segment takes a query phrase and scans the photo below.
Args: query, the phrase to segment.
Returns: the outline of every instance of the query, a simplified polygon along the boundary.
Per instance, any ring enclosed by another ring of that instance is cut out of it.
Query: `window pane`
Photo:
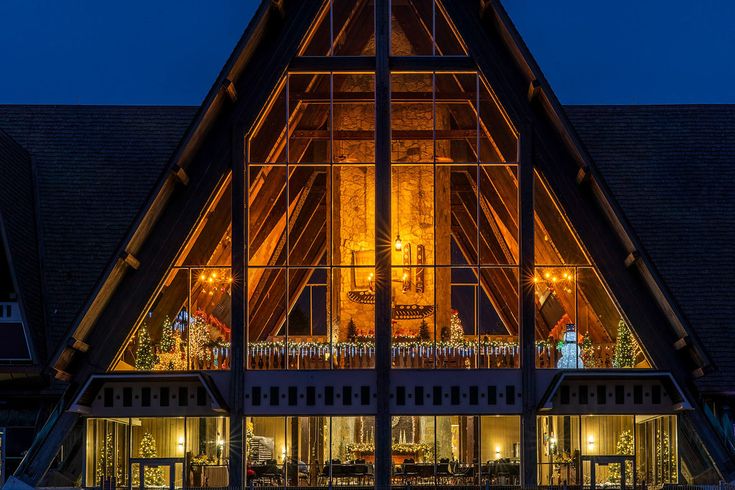
[[[299,166],[289,170],[288,193],[289,197],[288,214],[288,230],[287,239],[289,251],[288,265],[293,266],[307,266],[326,265],[327,261],[328,192],[328,188],[331,182],[330,173],[330,168],[325,166]]]
[[[399,56],[432,55],[434,51],[433,38],[433,20],[434,0],[391,0],[391,55]]]
[[[337,56],[356,56],[360,55],[375,56],[374,19],[374,0],[332,0],[333,8],[333,28],[334,46],[333,53]]]
[[[286,367],[285,333],[284,329],[286,317],[286,282],[287,278],[286,269],[276,268],[252,268],[248,270],[248,342],[249,365],[250,369],[282,369]]]
[[[333,265],[352,266],[372,266],[375,262],[375,166],[365,166],[341,165],[332,167],[332,196],[331,211],[332,223],[331,230],[333,247],[332,258]]]
[[[502,162],[512,162],[517,160],[517,134],[499,103],[495,95],[486,83],[481,78],[479,107],[480,123],[480,160],[487,163]]]
[[[481,165],[479,169],[480,193],[479,211],[480,229],[479,245],[481,263],[491,265],[518,264],[519,221],[518,216],[518,192],[517,165],[499,166]]]
[[[520,462],[521,456],[520,417],[514,416],[481,416],[481,474],[480,485],[520,485]]]
[[[330,105],[331,87],[331,77],[327,74],[290,74],[288,78],[289,112],[289,137],[288,159],[289,163],[328,163],[331,159],[331,109]]]
[[[547,186],[537,173],[535,174],[534,185],[535,231],[535,253],[536,263],[545,265],[568,264],[573,265],[577,264],[581,265],[590,263],[575,236],[562,211],[553,198]]]
[[[431,73],[393,74],[391,80],[392,99],[391,104],[392,144],[392,163],[434,162],[434,145],[433,132],[434,128],[433,103],[433,77]]]
[[[248,266],[286,265],[286,213],[288,202],[286,177],[287,173],[287,167],[250,165],[247,170],[249,191],[248,222]]]
[[[650,485],[659,485],[678,482],[678,445],[677,416],[635,416],[636,468],[638,481],[644,481]]]
[[[374,368],[375,356],[375,312],[374,271],[373,267],[355,267],[351,268],[332,268],[332,282],[335,292],[332,303],[332,334],[334,353],[334,368]]]
[[[150,308],[136,329],[134,334],[122,352],[113,370],[137,370],[141,371],[164,370],[186,370],[188,366],[187,342],[189,329],[189,269],[175,269],[170,271]]]
[[[477,263],[478,238],[477,221],[478,216],[477,181],[478,169],[476,165],[468,166],[436,165],[436,205],[437,251],[436,258],[437,264],[445,265],[473,265]],[[450,246],[451,239],[451,249],[447,250]]]
[[[519,319],[518,305],[519,285],[518,268],[481,268],[479,278],[478,306],[479,366],[483,368],[520,368],[520,353],[518,345]]]
[[[321,269],[289,269],[289,282],[290,300],[288,320],[289,369],[322,369],[331,367],[328,352],[329,343],[328,312],[327,281],[327,270]],[[323,346],[317,350],[316,346]]]
[[[553,268],[537,268],[533,282],[535,287],[536,307],[536,329],[540,352],[537,361],[537,367],[562,368],[583,368],[581,353],[582,336],[576,325],[576,272],[574,268]]]
[[[437,162],[477,162],[478,134],[477,89],[477,75],[473,73],[436,73],[435,78],[436,104],[435,109],[437,143],[436,148]]]
[[[286,83],[284,82],[279,85],[264,111],[259,123],[253,131],[248,145],[249,151],[248,162],[253,163],[285,163],[287,159],[286,121],[287,117]]]
[[[538,444],[538,485],[550,485],[577,484],[577,478],[578,472],[575,466],[580,450],[580,416],[546,416],[537,418]]]
[[[333,87],[334,139],[333,146],[335,163],[373,163],[375,158],[374,144],[375,118],[375,87],[373,74],[333,74]]]
[[[179,266],[183,265],[196,266],[222,266],[231,264],[231,250],[232,214],[231,210],[232,196],[232,186],[229,177],[226,182],[216,193],[209,208],[203,213],[204,218],[196,226],[175,264]]]
[[[190,459],[190,487],[203,487],[205,481],[211,486],[216,486],[220,487],[227,486],[227,463],[229,459],[229,417],[187,417],[186,422],[186,449],[187,455]]]
[[[224,369],[229,368],[230,361],[231,313],[231,294],[232,278],[230,269],[194,269],[191,274],[191,310],[192,314],[189,331],[189,345],[191,369]]]
[[[370,56],[375,55],[374,22],[374,0],[330,0],[325,7],[315,23],[313,29],[300,53],[303,56],[357,56],[361,55]]]
[[[440,3],[435,2],[435,33],[436,55],[466,55],[466,50],[456,30],[449,20],[447,15]]]
[[[399,368],[431,368],[434,363],[434,355],[435,321],[443,322],[437,324],[438,330],[448,336],[451,314],[450,293],[451,289],[449,269],[444,269],[442,273],[446,278],[441,283],[445,289],[435,292],[434,268],[412,268],[394,267],[392,271],[393,297],[392,356],[393,366]],[[460,361],[456,357],[445,361],[456,364]],[[440,303],[435,306],[436,300]]]

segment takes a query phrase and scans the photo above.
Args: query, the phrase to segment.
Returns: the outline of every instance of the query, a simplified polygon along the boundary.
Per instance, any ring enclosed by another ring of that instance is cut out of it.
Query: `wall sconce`
[[[589,435],[587,441],[588,448],[590,451],[593,450],[595,442],[594,440],[594,436],[593,435]]]
[[[499,446],[498,445],[495,449],[495,459],[500,459],[501,457],[501,451]]]
[[[183,451],[185,442],[185,440],[184,436],[179,436],[177,442],[178,449],[181,451]]]
[[[399,232],[396,237],[395,244],[394,244],[396,252],[397,251],[401,251],[402,249],[402,243]]]

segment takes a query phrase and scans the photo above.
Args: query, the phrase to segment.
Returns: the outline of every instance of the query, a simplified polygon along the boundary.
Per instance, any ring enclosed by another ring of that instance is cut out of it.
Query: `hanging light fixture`
[[[402,242],[399,234],[396,235],[395,246],[395,250],[397,251],[401,251],[402,249]]]

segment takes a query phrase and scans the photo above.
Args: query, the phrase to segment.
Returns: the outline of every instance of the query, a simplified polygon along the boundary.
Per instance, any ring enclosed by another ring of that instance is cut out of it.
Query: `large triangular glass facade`
[[[540,367],[560,367],[566,341],[576,336],[586,367],[612,367],[621,364],[615,353],[620,333],[627,323],[547,185],[537,174],[535,188],[536,277],[522,278],[519,268],[518,134],[489,84],[477,69],[458,72],[400,71],[391,73],[391,236],[396,238],[392,257],[393,367],[519,367],[519,302],[521,287],[535,287],[537,363]],[[303,70],[285,73],[246,138],[246,229],[245,310],[248,368],[255,369],[365,368],[374,366],[375,332],[375,73]],[[229,272],[229,186],[224,186],[180,255],[120,357],[118,367],[145,369],[218,369],[228,367],[229,331],[229,281],[236,280]],[[299,57],[375,55],[374,2],[370,0],[327,0],[301,46]],[[432,0],[394,0],[391,4],[392,56],[466,55],[465,46],[439,2]],[[633,358],[625,366],[647,366],[643,352],[632,339]]]

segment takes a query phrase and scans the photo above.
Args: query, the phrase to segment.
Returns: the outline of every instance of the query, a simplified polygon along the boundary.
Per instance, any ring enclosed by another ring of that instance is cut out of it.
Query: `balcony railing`
[[[360,369],[375,367],[375,345],[372,339],[330,343],[322,338],[316,339],[302,339],[292,338],[286,343],[282,338],[248,343],[248,369]],[[503,337],[498,336],[477,341],[467,340],[455,342],[447,341],[396,341],[391,344],[392,366],[396,368],[504,368],[520,368],[520,350],[516,338],[511,336]],[[580,353],[587,367],[602,368],[612,368],[615,343],[594,344],[589,350],[583,351],[580,346]],[[542,368],[555,368],[563,353],[557,345],[547,341],[536,342],[536,366]]]

